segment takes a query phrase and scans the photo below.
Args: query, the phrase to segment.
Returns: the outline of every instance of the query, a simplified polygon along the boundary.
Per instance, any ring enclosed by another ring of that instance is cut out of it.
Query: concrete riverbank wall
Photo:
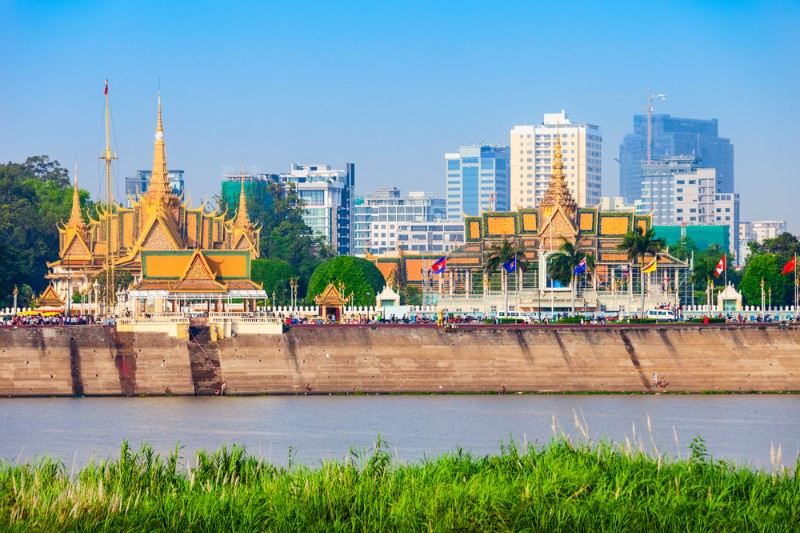
[[[213,392],[215,385],[198,386],[200,379],[224,382],[227,394],[430,393],[467,392],[567,392],[572,391],[651,392],[653,373],[668,381],[667,392],[773,392],[800,391],[800,327],[769,325],[675,325],[657,326],[507,327],[477,326],[452,329],[430,326],[365,326],[296,326],[283,335],[244,335],[196,345],[158,333],[123,333],[100,327],[22,328],[0,330],[0,394],[5,396],[184,395]]]

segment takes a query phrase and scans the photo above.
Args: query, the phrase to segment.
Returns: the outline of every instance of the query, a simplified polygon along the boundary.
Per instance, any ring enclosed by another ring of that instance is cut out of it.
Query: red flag
[[[723,256],[717,264],[715,268],[714,275],[714,277],[717,277],[721,275],[726,269],[726,254],[723,254]]]
[[[107,95],[108,93],[108,80],[105,81],[104,95]]]
[[[782,274],[786,274],[790,273],[794,271],[796,267],[796,256],[786,263],[782,271]]]

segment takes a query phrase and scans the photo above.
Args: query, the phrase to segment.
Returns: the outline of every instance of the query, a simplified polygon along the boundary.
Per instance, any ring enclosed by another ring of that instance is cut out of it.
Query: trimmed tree
[[[375,298],[383,289],[386,284],[383,275],[375,265],[366,259],[348,256],[340,256],[321,263],[314,271],[309,282],[306,299],[309,305],[314,305],[314,297],[322,293],[329,283],[334,283],[339,291],[339,284],[343,286],[343,297],[349,297],[352,293],[351,305],[360,306],[374,306]]]

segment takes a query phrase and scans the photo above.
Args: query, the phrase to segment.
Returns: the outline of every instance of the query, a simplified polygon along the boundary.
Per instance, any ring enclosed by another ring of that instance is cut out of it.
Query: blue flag
[[[575,275],[580,274],[586,271],[586,258],[584,257],[578,264],[574,269],[574,273]]]
[[[446,269],[446,256],[440,259],[433,264],[431,269],[434,274],[439,274],[443,273]]]
[[[504,269],[509,273],[513,273],[515,271],[516,267],[516,258],[515,258],[503,264]]]

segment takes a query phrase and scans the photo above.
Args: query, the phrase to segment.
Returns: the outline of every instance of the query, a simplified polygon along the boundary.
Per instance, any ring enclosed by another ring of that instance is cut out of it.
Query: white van
[[[510,311],[507,313],[501,311],[496,314],[497,319],[514,319],[520,321],[527,324],[530,323],[531,317],[524,313],[514,311]]]
[[[651,309],[646,311],[646,319],[653,319],[665,321],[673,321],[677,320],[676,316],[672,310],[664,309]]]

